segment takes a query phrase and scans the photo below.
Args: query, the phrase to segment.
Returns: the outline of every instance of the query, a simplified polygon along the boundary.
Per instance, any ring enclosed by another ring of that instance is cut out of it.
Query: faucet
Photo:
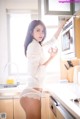
[[[17,64],[12,62],[8,62],[5,66],[3,70],[3,73],[7,67],[7,66],[11,65],[15,65],[17,70],[17,74],[19,72]]]
[[[18,77],[19,75],[18,76],[19,72],[17,64],[13,62],[8,62],[4,67],[3,72],[3,74],[8,66],[12,65],[16,66],[17,72]],[[13,75],[8,73],[8,78],[6,79],[6,83],[9,84],[14,84],[14,78],[13,77],[15,76],[11,76]],[[16,83],[19,84],[18,80]]]

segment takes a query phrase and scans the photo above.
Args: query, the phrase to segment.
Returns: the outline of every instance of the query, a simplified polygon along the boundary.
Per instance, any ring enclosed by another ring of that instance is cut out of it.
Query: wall
[[[0,0],[0,74],[2,70],[5,63],[6,63],[8,59],[8,55],[7,48],[8,50],[7,37],[7,24],[6,11],[6,5],[4,0],[2,0],[4,1]]]
[[[38,0],[34,0],[35,5],[33,4],[33,0],[0,0],[0,83],[2,80],[3,70],[5,65],[7,64],[8,60],[8,41],[7,30],[8,32],[7,28],[8,30],[7,23],[7,15],[6,11],[7,9],[10,10],[29,10],[27,9],[37,11],[38,9]]]

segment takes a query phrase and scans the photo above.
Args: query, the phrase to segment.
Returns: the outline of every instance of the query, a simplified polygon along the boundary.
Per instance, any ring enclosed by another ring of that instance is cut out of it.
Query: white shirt
[[[40,98],[42,95],[42,93],[41,92],[34,89],[33,89],[34,87],[38,88],[42,88],[42,86],[45,76],[45,65],[42,64],[46,61],[46,60],[44,56],[43,49],[41,45],[35,40],[33,38],[33,40],[28,46],[27,51],[26,55],[27,53],[27,70],[28,76],[27,76],[29,83],[27,88],[23,90],[22,94],[21,92],[21,97],[23,97],[27,96],[31,98],[38,99],[40,100]],[[51,40],[51,41],[48,42],[43,45],[48,45],[55,41],[55,40],[54,36]]]
[[[33,40],[28,46],[27,51],[26,55],[27,53],[27,69],[29,81],[29,87],[40,87],[41,89],[42,85],[42,84],[44,80],[46,73],[45,67],[46,69],[45,65],[42,64],[46,61],[44,54],[42,46],[39,44],[39,42],[33,39]],[[46,45],[52,44],[56,39],[53,37],[51,40],[44,44],[43,43],[44,47]]]
[[[41,45],[35,40],[33,38],[33,40],[29,45],[27,49],[27,69],[29,81],[29,86],[32,87],[41,87],[45,76],[45,67],[46,66],[42,65],[45,61],[44,54],[43,53],[43,49]]]

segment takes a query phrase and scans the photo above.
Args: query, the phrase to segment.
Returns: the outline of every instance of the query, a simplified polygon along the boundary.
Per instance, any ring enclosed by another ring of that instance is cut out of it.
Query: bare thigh
[[[41,101],[37,99],[30,98],[26,97],[22,97],[20,100],[21,105],[26,113],[27,119],[41,119]]]

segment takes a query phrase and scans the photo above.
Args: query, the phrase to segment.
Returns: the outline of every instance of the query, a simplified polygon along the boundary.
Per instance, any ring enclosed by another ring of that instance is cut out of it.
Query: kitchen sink
[[[11,88],[16,87],[20,84],[0,84],[0,88]]]
[[[21,88],[18,88],[19,84],[0,84],[0,97],[6,97],[4,98],[13,97],[20,96],[20,92],[19,89]]]

